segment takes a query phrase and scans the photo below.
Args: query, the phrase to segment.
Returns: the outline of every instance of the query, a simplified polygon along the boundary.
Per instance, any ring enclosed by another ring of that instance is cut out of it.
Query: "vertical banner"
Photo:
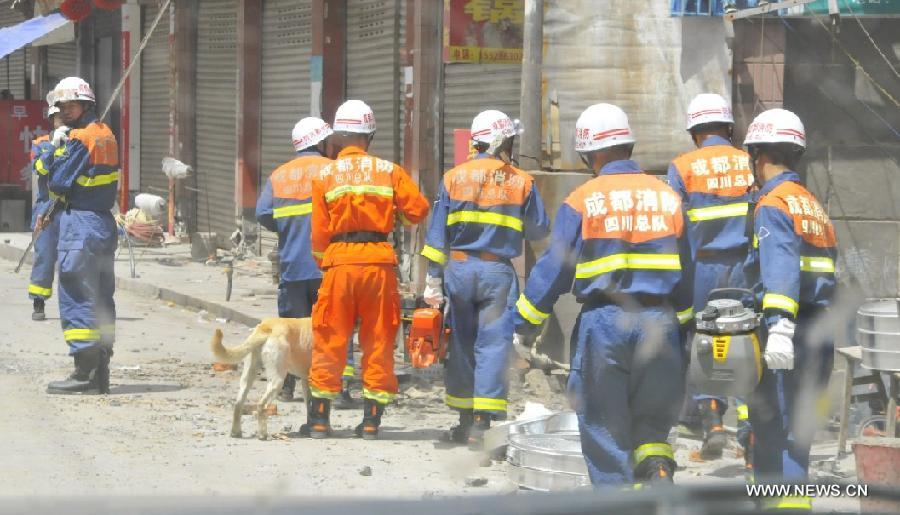
[[[520,64],[522,60],[523,49],[524,0],[444,0],[444,63]]]
[[[29,165],[31,159],[30,155],[33,139],[43,135],[48,134],[50,126],[47,120],[44,102],[39,100],[24,100],[22,101],[0,101],[0,186],[27,189],[31,182]]]

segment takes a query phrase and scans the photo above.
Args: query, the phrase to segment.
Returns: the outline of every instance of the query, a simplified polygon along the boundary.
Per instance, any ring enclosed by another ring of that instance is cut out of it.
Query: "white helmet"
[[[55,99],[54,92],[50,91],[46,97],[47,105],[48,103],[47,116],[49,117],[60,112],[60,110],[55,104]]]
[[[689,131],[696,126],[711,123],[719,123],[734,124],[734,120],[731,106],[722,96],[715,94],[704,93],[696,96],[690,103],[687,112],[687,120],[686,129]]]
[[[496,110],[486,110],[478,114],[473,120],[471,127],[471,139],[476,142],[491,144],[517,135],[517,130],[514,123],[507,115],[500,111]]]
[[[328,123],[321,119],[316,117],[306,117],[297,122],[292,131],[292,142],[295,150],[299,151],[316,145],[322,141],[333,133]]]
[[[746,137],[744,141],[744,146],[759,144],[786,143],[793,144],[806,149],[806,136],[803,124],[797,115],[790,111],[782,109],[772,109],[760,113],[753,121],[748,128]]]
[[[580,115],[576,122],[576,135],[575,148],[576,152],[587,152],[599,150],[619,145],[635,143],[635,139],[630,127],[627,116],[623,110],[611,104],[602,103],[590,106]]]
[[[345,132],[365,134],[373,134],[376,130],[376,126],[374,114],[371,108],[365,102],[358,100],[349,100],[340,105],[335,114],[335,118],[333,128],[334,132]]]
[[[66,77],[57,84],[52,93],[55,100],[55,104],[72,101],[83,101],[96,102],[95,96],[89,84],[79,77]]]

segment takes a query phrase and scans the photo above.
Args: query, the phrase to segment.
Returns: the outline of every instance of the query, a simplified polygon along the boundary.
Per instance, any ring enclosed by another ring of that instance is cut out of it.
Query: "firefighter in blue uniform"
[[[277,232],[280,274],[278,293],[278,317],[295,318],[310,317],[316,301],[322,274],[312,253],[310,234],[311,196],[312,180],[321,170],[333,161],[326,156],[326,140],[332,133],[331,126],[317,117],[307,117],[299,121],[292,130],[292,142],[297,157],[275,169],[269,178],[256,206],[256,216],[259,223],[269,230]],[[352,345],[344,372],[345,381],[341,399],[349,403],[348,379],[353,377]],[[279,399],[287,401],[293,398],[297,378],[289,374],[286,378]]]
[[[705,309],[710,291],[719,288],[748,288],[744,267],[749,249],[747,217],[754,182],[747,153],[733,146],[731,141],[734,121],[730,104],[718,94],[700,94],[690,102],[687,114],[687,128],[697,149],[674,158],[668,170],[668,184],[681,196],[687,219],[686,227],[694,269],[693,307],[696,313]],[[698,393],[686,399],[682,420],[690,425],[696,420],[687,413],[699,412],[703,433],[702,458],[709,459],[720,458],[727,440],[722,417],[728,406],[728,399]],[[749,449],[751,438],[746,405],[738,400],[739,440],[744,447],[748,474],[752,467]]]
[[[450,430],[449,440],[467,444],[474,449],[480,448],[484,432],[493,420],[502,420],[506,417],[508,382],[506,376],[514,328],[511,309],[518,295],[518,279],[510,260],[521,254],[524,239],[534,241],[546,237],[549,232],[549,221],[540,196],[531,177],[511,164],[511,152],[517,130],[509,117],[500,111],[488,110],[477,115],[472,122],[472,141],[478,154],[471,160],[452,169],[444,175],[422,253],[429,261],[424,295],[426,303],[436,307],[444,301],[442,288],[447,294],[451,330],[449,356],[446,371],[446,404],[459,412],[459,425]]]
[[[833,363],[833,331],[827,329],[828,309],[834,294],[835,282],[836,238],[830,219],[816,198],[801,185],[799,176],[794,170],[806,147],[806,136],[803,124],[794,113],[781,109],[772,109],[757,116],[749,127],[744,144],[748,149],[757,181],[762,184],[754,217],[754,238],[749,265],[763,310],[768,334],[764,356],[767,366],[759,385],[749,399],[750,417],[756,437],[754,452],[755,477],[758,482],[808,482],[809,455],[813,436],[822,421],[819,409],[821,397],[827,386]],[[803,496],[765,499],[762,508],[795,511],[811,511],[811,500]]]
[[[682,351],[679,322],[691,321],[690,279],[682,274],[688,269],[689,250],[683,234],[683,216],[680,197],[662,181],[645,173],[630,159],[635,141],[625,112],[610,104],[595,104],[583,112],[576,124],[576,150],[596,177],[574,190],[560,207],[554,222],[550,245],[530,272],[525,289],[516,304],[516,332],[514,345],[519,353],[526,353],[530,338],[548,317],[558,296],[570,290],[583,305],[573,330],[569,395],[578,417],[582,448],[593,485],[654,481],[672,481],[676,464],[667,437],[676,419],[683,394]]]
[[[65,125],[54,131],[53,142],[56,147],[49,169],[49,188],[54,194],[65,197],[65,210],[59,214],[58,266],[59,270],[59,304],[63,333],[76,369],[66,380],[50,382],[47,393],[77,393],[92,392],[109,393],[109,364],[115,336],[115,306],[113,296],[115,288],[114,255],[117,244],[117,226],[111,211],[115,204],[119,174],[117,141],[110,128],[98,121],[94,112],[95,97],[89,85],[79,77],[68,77],[59,82],[53,93]]]
[[[32,320],[39,321],[45,320],[45,302],[52,294],[57,256],[57,248],[59,229],[58,218],[52,217],[44,225],[42,219],[57,196],[49,191],[49,172],[48,167],[52,160],[54,148],[49,133],[34,140],[32,148],[32,169],[37,179],[37,190],[32,217],[32,231],[39,225],[44,226],[34,243],[34,259],[28,289],[28,293],[33,302]],[[53,131],[62,124],[58,108],[55,104],[51,93],[47,97],[48,107],[47,114],[51,121]]]

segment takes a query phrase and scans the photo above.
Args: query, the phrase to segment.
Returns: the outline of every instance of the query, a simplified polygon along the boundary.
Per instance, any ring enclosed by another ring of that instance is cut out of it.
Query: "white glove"
[[[524,360],[529,361],[531,358],[531,348],[525,345],[526,338],[522,335],[514,332],[513,339],[513,347],[518,356]]]
[[[444,302],[444,298],[442,288],[442,279],[434,277],[428,276],[426,278],[426,286],[423,293],[425,303],[432,307],[436,307]]]
[[[58,147],[65,143],[68,138],[69,127],[63,125],[57,128],[53,131],[51,141],[54,146]]]
[[[791,370],[794,366],[794,346],[792,340],[795,328],[795,323],[785,318],[781,318],[769,331],[764,357],[769,369],[776,370],[780,369]]]

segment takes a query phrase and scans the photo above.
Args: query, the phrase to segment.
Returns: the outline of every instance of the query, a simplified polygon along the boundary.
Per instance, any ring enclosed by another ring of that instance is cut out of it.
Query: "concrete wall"
[[[810,188],[824,204],[835,224],[840,247],[838,270],[840,281],[845,284],[858,284],[866,296],[898,296],[898,257],[900,253],[900,132],[900,109],[850,61],[841,46],[861,63],[862,67],[895,99],[900,99],[900,82],[854,19],[844,17],[837,37],[841,45],[833,42],[828,32],[813,20],[787,20],[787,47],[784,86],[784,107],[795,111],[806,124],[809,146],[801,169]],[[900,63],[900,19],[865,19],[865,26],[875,42],[896,69]]]

